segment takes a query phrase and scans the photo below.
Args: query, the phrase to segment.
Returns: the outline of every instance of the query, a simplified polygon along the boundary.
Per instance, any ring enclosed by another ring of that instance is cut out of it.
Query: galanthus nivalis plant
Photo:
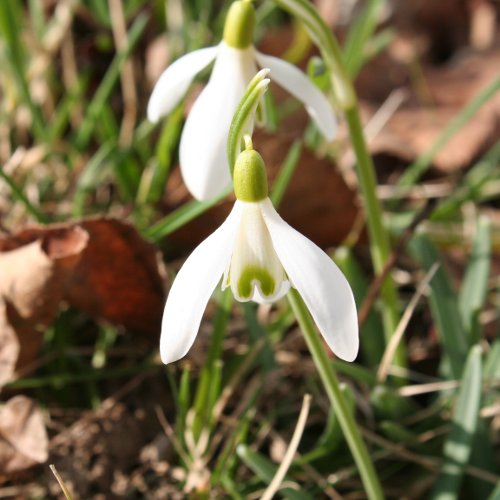
[[[150,98],[147,109],[149,121],[156,122],[172,110],[184,95],[196,74],[215,60],[210,80],[195,102],[188,116],[181,136],[179,156],[182,175],[187,187],[196,199],[205,200],[221,194],[230,182],[229,167],[225,153],[229,127],[236,108],[249,82],[256,72],[257,65],[269,68],[275,81],[304,104],[311,117],[327,140],[333,140],[336,129],[336,121],[330,104],[325,96],[308,78],[305,74],[293,65],[278,58],[262,54],[253,47],[255,13],[251,0],[242,0],[233,2],[226,18],[223,39],[217,46],[197,50],[178,59],[166,69],[159,79]],[[253,123],[248,123],[248,131],[252,131]]]
[[[170,363],[184,356],[190,348],[197,334],[206,305],[217,284],[222,280],[222,289],[229,287],[237,300],[243,302],[251,300],[260,303],[273,302],[283,297],[292,286],[298,291],[309,310],[317,326],[330,348],[341,358],[348,361],[354,360],[358,351],[358,329],[356,308],[351,288],[342,273],[326,253],[290,226],[279,216],[268,197],[267,176],[262,157],[253,148],[250,137],[245,136],[246,149],[238,155],[233,175],[235,193],[237,200],[230,214],[221,227],[199,245],[188,258],[175,278],[168,296],[163,318],[160,345],[161,360],[165,363]]]

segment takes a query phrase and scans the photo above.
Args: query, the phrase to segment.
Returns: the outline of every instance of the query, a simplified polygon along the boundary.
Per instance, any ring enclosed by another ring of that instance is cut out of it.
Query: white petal
[[[252,48],[241,50],[228,47],[225,43],[221,42],[212,74],[209,82],[192,107],[183,130],[180,145],[180,159],[181,171],[186,185],[193,196],[200,200],[209,199],[221,193],[231,182],[226,152],[228,132],[236,108],[249,82],[256,72]]]
[[[155,86],[148,103],[147,114],[149,121],[155,123],[163,116],[167,115],[175,106],[184,95],[195,76],[214,59],[217,53],[218,46],[200,49],[189,53],[181,57],[175,61],[163,72]]]
[[[305,105],[306,109],[326,139],[330,141],[335,137],[337,127],[337,123],[330,103],[324,94],[309,79],[304,73],[295,66],[281,59],[272,56],[266,55],[256,51],[255,56],[258,63],[261,67],[265,67],[271,69],[270,78],[275,81]]]
[[[332,350],[337,356],[347,361],[353,361],[357,354],[359,345],[357,316],[355,303],[349,283],[330,257],[309,240],[286,223],[277,213],[269,199],[261,201],[261,208],[265,219],[277,254],[292,284],[301,295],[321,333]]]
[[[160,353],[162,361],[166,364],[180,359],[187,353],[194,341],[207,303],[229,262],[240,217],[240,207],[236,204],[226,221],[211,235],[198,246],[187,259],[174,280],[167,299],[162,321],[160,344]]]

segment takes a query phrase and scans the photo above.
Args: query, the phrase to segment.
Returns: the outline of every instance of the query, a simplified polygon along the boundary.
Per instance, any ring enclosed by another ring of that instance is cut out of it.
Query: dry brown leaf
[[[1,338],[12,339],[11,328],[15,331],[21,348],[17,362],[17,368],[24,366],[36,358],[42,343],[43,329],[51,323],[57,313],[69,278],[79,260],[83,249],[87,243],[88,234],[80,228],[49,228],[26,230],[14,236],[0,240],[0,300],[2,304],[0,311]],[[15,347],[10,343],[10,347],[1,351],[2,358],[15,353]]]
[[[89,234],[89,241],[78,264],[75,269],[68,284],[66,297],[71,305],[90,314],[139,332],[154,334],[156,342],[160,328],[165,298],[164,289],[165,273],[158,250],[155,246],[144,240],[134,227],[127,223],[112,218],[101,218],[80,221],[78,224]]]
[[[15,396],[9,400],[0,409],[0,473],[5,474],[23,471],[35,465],[44,463],[48,457],[48,439],[42,414],[40,410],[34,401],[24,396]]]
[[[144,240],[130,224],[113,219],[101,218],[81,221],[77,223],[30,227],[23,230],[17,234],[0,240],[0,337],[0,382],[10,379],[12,374],[12,358],[17,352],[16,342],[12,335],[12,328],[18,338],[21,349],[17,363],[17,370],[35,360],[40,350],[44,329],[52,322],[59,309],[61,301],[65,300],[75,307],[92,315],[140,332],[153,334],[157,340],[164,303],[163,283],[165,274],[156,248]]]
[[[428,150],[447,126],[469,102],[497,78],[500,65],[500,49],[489,53],[468,54],[454,60],[444,67],[425,67],[423,75],[429,99],[427,103],[419,101],[414,94],[404,104],[389,120],[387,124],[370,145],[371,153],[394,156],[402,159],[406,162],[411,162]],[[497,139],[500,133],[500,93],[496,94],[466,123],[438,153],[433,163],[435,169],[446,172],[454,171],[467,167]],[[389,95],[394,80],[405,81],[404,70],[400,64],[394,62],[391,70],[391,62],[384,56],[381,70],[376,63],[372,63],[365,69],[360,81],[361,93],[371,99]],[[381,102],[362,102],[364,114],[370,117],[379,107]]]
[[[279,212],[285,221],[323,248],[338,245],[348,234],[358,213],[355,193],[348,187],[333,163],[328,159],[318,157],[304,147],[298,165],[279,208]],[[191,249],[214,231],[223,221],[231,209],[235,200],[229,200],[214,207],[168,237],[170,243],[183,250]],[[269,182],[271,186],[293,142],[293,134],[276,133],[272,135],[258,130],[253,137],[255,148],[262,154],[268,170]],[[167,203],[170,210],[189,200],[190,196],[183,184],[178,170],[174,170],[169,181]]]
[[[9,323],[7,319],[6,305],[0,302],[0,388],[13,378],[17,362],[19,356],[20,346],[18,338],[13,328]]]

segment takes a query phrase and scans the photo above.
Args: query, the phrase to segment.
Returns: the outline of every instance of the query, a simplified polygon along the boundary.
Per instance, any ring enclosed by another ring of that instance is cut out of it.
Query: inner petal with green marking
[[[272,302],[283,296],[288,290],[290,286],[284,270],[273,247],[272,240],[265,222],[258,202],[245,202],[237,201],[244,206],[230,264],[223,280],[223,289],[230,286],[236,299],[243,302],[251,300],[261,303]]]

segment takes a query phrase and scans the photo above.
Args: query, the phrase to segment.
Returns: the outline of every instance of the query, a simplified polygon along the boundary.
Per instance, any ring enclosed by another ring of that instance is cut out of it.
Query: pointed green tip
[[[235,164],[233,181],[235,194],[237,199],[246,202],[258,202],[268,197],[268,188],[266,168],[263,160],[260,154],[256,151],[252,149],[246,149],[239,154]]]
[[[229,9],[225,22],[223,38],[225,43],[231,47],[239,49],[244,49],[252,45],[255,25],[255,10],[250,0],[238,0],[233,3]]]

